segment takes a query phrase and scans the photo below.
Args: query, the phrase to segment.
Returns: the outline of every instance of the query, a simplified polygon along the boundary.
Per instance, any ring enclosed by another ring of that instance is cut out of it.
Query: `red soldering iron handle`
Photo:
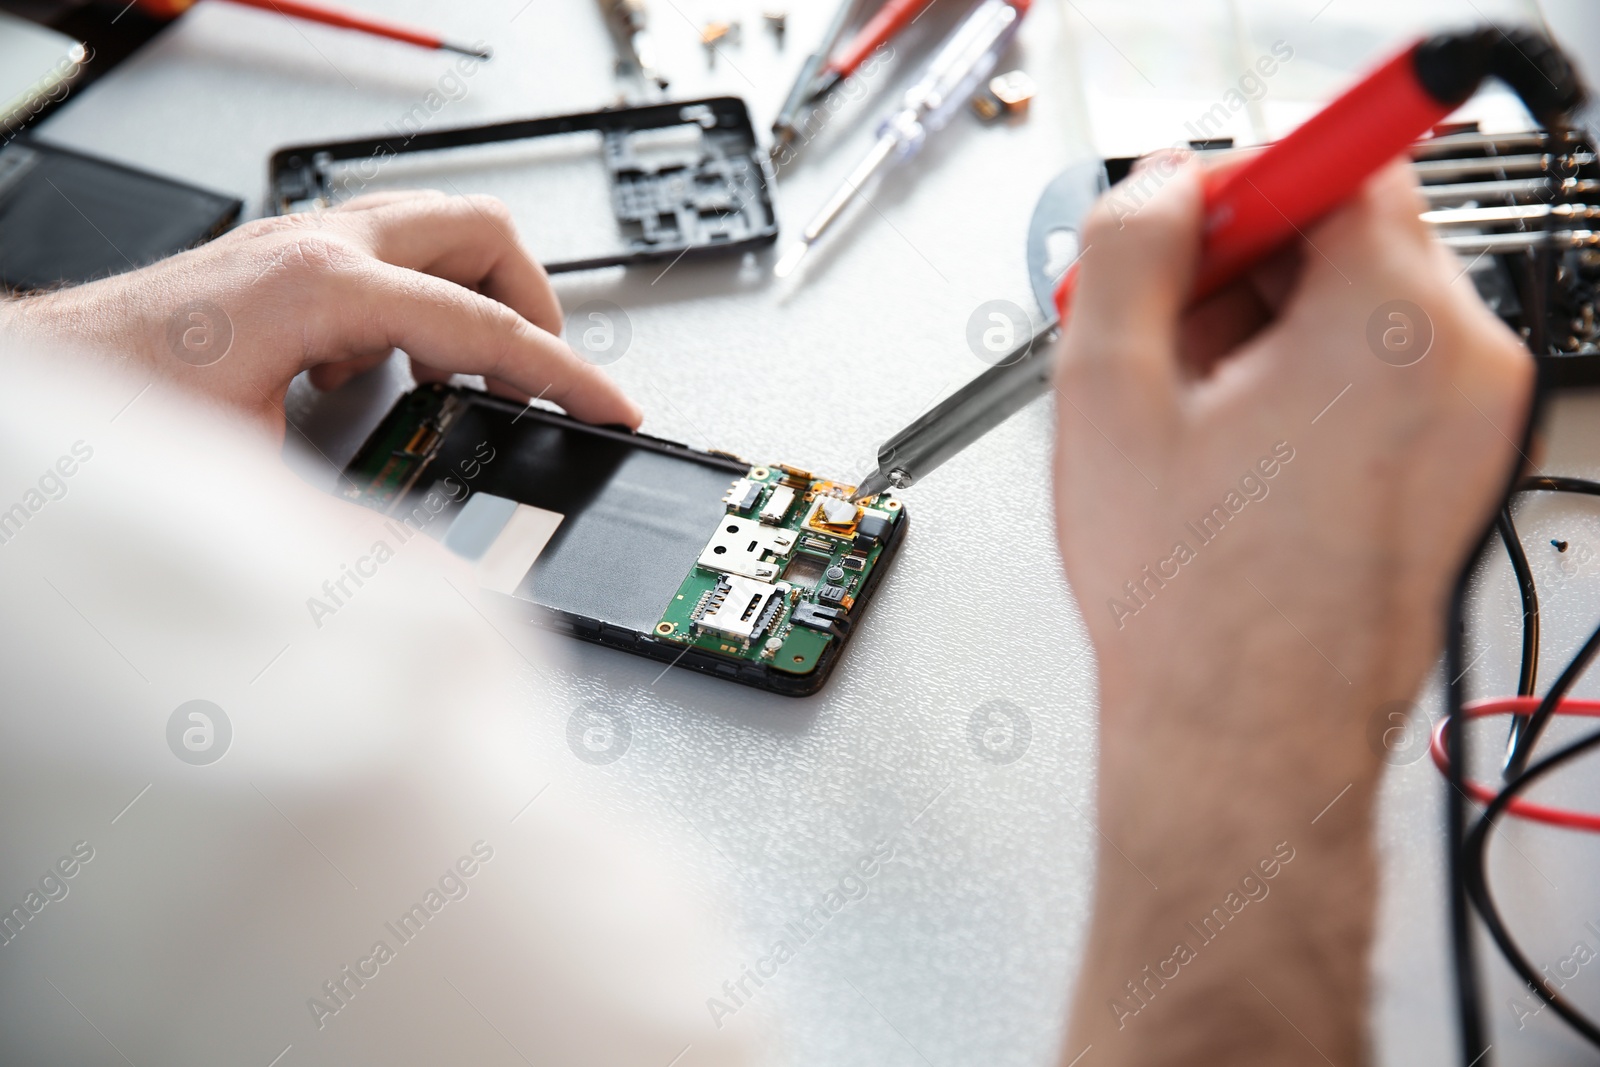
[[[1207,174],[1204,186],[1206,221],[1194,299],[1202,299],[1235,278],[1356,193],[1364,181],[1455,110],[1461,100],[1441,101],[1424,86],[1417,73],[1417,42],[1387,61],[1287,136],[1239,164]],[[1075,266],[1059,282],[1054,299],[1063,320],[1077,279]]]
[[[1436,99],[1416,78],[1415,44],[1388,61],[1280,141],[1238,167],[1208,175],[1205,185],[1206,221],[1202,260],[1194,296],[1201,299],[1235,278],[1311,224],[1353,196],[1370,176],[1400,155],[1459,106]]]

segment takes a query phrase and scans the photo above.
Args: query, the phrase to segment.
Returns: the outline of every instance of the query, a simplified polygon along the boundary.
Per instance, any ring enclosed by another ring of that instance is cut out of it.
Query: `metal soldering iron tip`
[[[892,487],[891,478],[880,470],[875,470],[865,476],[850,497],[851,503],[857,503],[875,496]]]
[[[492,50],[486,46],[482,47],[458,44],[447,41],[441,41],[438,48],[485,60],[492,58]]]
[[[810,243],[803,241],[799,241],[790,246],[774,267],[774,276],[779,279],[784,279],[792,275],[809,251]]]

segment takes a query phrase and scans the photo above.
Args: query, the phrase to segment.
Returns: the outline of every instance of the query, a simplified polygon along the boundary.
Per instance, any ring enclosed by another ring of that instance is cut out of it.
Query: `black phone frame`
[[[294,203],[329,199],[328,164],[383,159],[391,156],[592,131],[602,134],[614,216],[622,229],[640,221],[639,199],[671,202],[675,209],[677,241],[628,236],[629,252],[543,263],[547,273],[724,257],[772,246],[780,232],[771,196],[775,181],[769,157],[760,145],[746,103],[736,96],[700,99],[392,136],[290,146],[274,151],[268,164],[268,211],[286,214]],[[690,180],[672,180],[677,172],[645,172],[627,153],[627,139],[633,134],[693,123],[718,140],[720,156],[689,173]],[[735,209],[717,214],[711,222],[696,179],[709,163],[737,163],[751,194]]]

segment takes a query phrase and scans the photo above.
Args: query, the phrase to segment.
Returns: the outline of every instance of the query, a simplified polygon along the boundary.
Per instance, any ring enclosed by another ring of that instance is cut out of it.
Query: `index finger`
[[[560,334],[563,324],[562,310],[545,271],[517,236],[510,213],[502,202],[490,196],[408,195],[385,201],[375,196],[350,202],[356,207],[337,220],[341,228],[352,230],[375,257],[389,264],[431,274],[481,292],[518,312],[522,317],[550,333]]]
[[[440,278],[375,261],[361,271],[335,275],[345,292],[330,303],[333,317],[328,328],[344,351],[401,348],[415,361],[444,372],[479,375],[508,384],[524,397],[538,396],[558,404],[575,417],[590,422],[638,427],[643,413],[608,376],[576,355],[564,342],[493,299]]]

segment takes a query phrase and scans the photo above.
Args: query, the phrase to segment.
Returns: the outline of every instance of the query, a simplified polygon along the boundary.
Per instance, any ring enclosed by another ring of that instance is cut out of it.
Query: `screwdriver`
[[[298,0],[231,0],[235,4],[266,10],[281,15],[391,39],[429,49],[447,50],[480,59],[488,59],[492,56],[488,47],[451,42],[430,31],[381,20],[365,15]],[[160,18],[175,18],[194,5],[195,0],[135,0],[143,11]]]
[[[774,163],[778,162],[800,134],[800,114],[809,100],[813,98],[817,77],[827,64],[829,55],[852,17],[859,0],[840,0],[820,44],[807,58],[772,126],[773,142],[771,153]]]
[[[1486,77],[1496,75],[1515,91],[1541,126],[1559,129],[1584,102],[1586,95],[1570,61],[1548,39],[1531,31],[1484,29],[1420,39],[1393,56],[1283,139],[1233,165],[1211,170],[1204,179],[1205,222],[1194,299],[1203,298],[1242,274],[1352,196],[1369,176],[1398,156],[1468,99]],[[890,488],[908,487],[1048,388],[1057,321],[889,440],[879,449],[878,467],[863,478],[851,499],[861,501]],[[1078,273],[1075,263],[1057,285],[1054,304],[1062,321],[1068,312]]]
[[[1015,34],[1032,0],[983,0],[954,31],[903,96],[900,108],[880,124],[876,143],[775,265],[774,274],[781,279],[792,274],[810,249],[834,223],[848,205],[891,166],[910,159],[921,149],[929,133],[942,129],[953,114],[965,104],[991,72]]]
[[[811,99],[815,99],[828,93],[843,80],[855,73],[867,56],[918,19],[935,0],[889,0],[845,47],[840,55],[827,61],[820,80],[811,90]]]

